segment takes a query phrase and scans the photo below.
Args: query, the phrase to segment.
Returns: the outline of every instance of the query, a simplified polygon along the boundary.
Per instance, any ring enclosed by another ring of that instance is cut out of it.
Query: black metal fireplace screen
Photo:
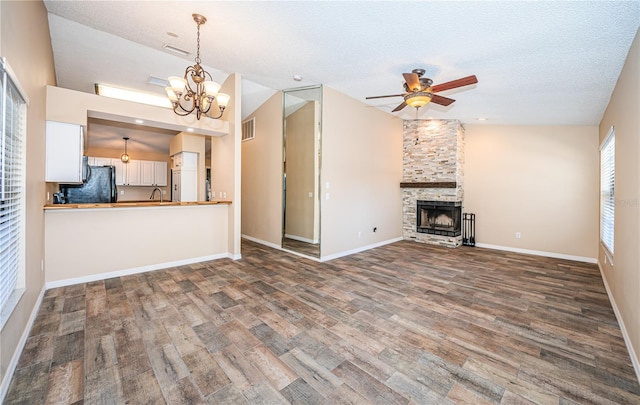
[[[431,201],[427,201],[417,200],[417,232],[445,236],[461,236],[461,216],[462,206],[461,202]]]

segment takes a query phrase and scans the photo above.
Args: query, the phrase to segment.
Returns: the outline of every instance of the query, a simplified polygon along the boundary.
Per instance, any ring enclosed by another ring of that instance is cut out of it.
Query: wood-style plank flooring
[[[321,264],[244,240],[241,261],[221,260],[48,290],[11,383],[5,404],[200,404],[409,404],[640,404],[640,388],[596,265],[467,247],[451,249],[403,241]]]

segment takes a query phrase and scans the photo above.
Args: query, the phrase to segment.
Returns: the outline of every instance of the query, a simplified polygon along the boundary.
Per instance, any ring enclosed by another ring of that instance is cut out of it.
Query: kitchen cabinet
[[[172,173],[172,201],[185,202],[193,202],[197,201],[197,171],[193,170],[176,170],[174,169]]]
[[[121,186],[126,184],[126,173],[125,164],[120,160],[122,159],[111,159],[111,165],[115,167],[116,184],[117,186]]]
[[[115,167],[116,181],[116,186],[155,186],[164,187],[168,185],[167,172],[167,162],[159,161],[131,160],[126,165],[118,158],[88,157],[89,165],[94,166],[111,165]]]
[[[93,166],[105,166],[112,165],[112,162],[114,159],[109,158],[95,157],[94,160]]]
[[[173,159],[174,169],[179,170],[197,170],[198,153],[194,152],[180,152],[173,155]]]
[[[137,160],[130,160],[129,163],[123,165],[126,171],[125,180],[125,185],[134,186],[142,185],[141,172],[141,161]]]
[[[141,161],[141,165],[140,169],[141,173],[141,185],[148,186],[167,186],[167,163],[158,161]]]
[[[45,181],[49,182],[68,183],[82,183],[82,158],[84,150],[83,128],[81,125],[64,123],[51,121],[46,121]]]
[[[181,152],[172,156],[173,163],[172,178],[172,201],[190,202],[197,201],[198,197],[198,174],[197,170],[198,154],[194,152]]]
[[[168,166],[167,162],[155,161],[154,164],[154,171],[155,185],[158,186],[163,187],[168,185],[167,176],[167,172]]]

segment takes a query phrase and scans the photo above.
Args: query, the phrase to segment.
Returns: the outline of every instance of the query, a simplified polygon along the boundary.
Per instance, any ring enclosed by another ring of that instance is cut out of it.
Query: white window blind
[[[615,197],[614,193],[615,187],[615,134],[613,126],[609,134],[601,146],[600,155],[600,163],[601,167],[600,174],[600,191],[601,195],[600,214],[600,238],[602,243],[612,256],[614,252],[614,225]]]
[[[0,325],[4,325],[10,311],[17,300],[14,293],[24,287],[24,246],[25,226],[24,222],[25,188],[26,99],[8,65],[5,58],[1,58],[0,83],[1,88],[0,101],[0,111],[1,115],[0,132],[0,305],[2,315]]]

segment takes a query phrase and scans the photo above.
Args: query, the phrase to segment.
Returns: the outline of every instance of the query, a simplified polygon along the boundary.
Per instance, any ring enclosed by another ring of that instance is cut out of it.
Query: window
[[[600,154],[600,163],[601,167],[600,174],[600,191],[601,195],[600,210],[600,239],[611,259],[614,252],[614,222],[615,200],[614,189],[615,191],[615,134],[613,126],[601,147]]]
[[[0,306],[1,310],[0,323],[0,329],[4,325],[24,290],[24,275],[25,197],[26,110],[27,104],[26,99],[5,58],[0,58],[0,65],[0,169]]]

